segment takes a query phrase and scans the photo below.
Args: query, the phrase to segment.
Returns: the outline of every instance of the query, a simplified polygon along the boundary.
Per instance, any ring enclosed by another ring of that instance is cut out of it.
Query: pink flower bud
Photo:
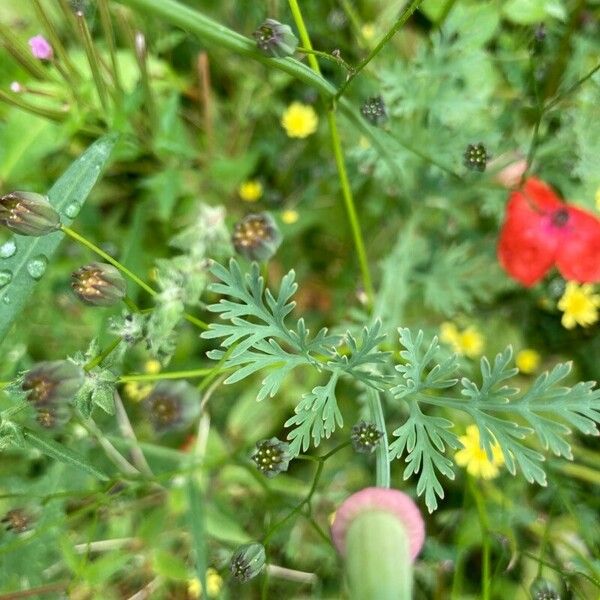
[[[511,152],[498,157],[489,164],[489,169],[500,168],[493,176],[494,181],[508,189],[514,188],[520,183],[523,176],[527,169],[527,161],[523,156],[516,152]]]
[[[49,42],[41,35],[37,35],[29,40],[29,43],[33,56],[41,60],[52,60],[54,54],[53,49]]]

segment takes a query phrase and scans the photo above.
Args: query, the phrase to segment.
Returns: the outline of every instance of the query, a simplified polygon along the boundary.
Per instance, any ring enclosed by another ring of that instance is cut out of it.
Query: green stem
[[[299,46],[296,50],[301,53],[307,55],[313,55],[335,63],[341,66],[349,72],[352,73],[355,69],[340,57],[342,56],[337,57],[332,54],[325,52],[312,49],[306,48]]]
[[[561,101],[566,97],[575,91],[584,83],[594,75],[600,68],[600,63],[599,63],[585,75],[576,82],[565,91],[558,95],[544,106],[544,114],[548,111]]]
[[[131,280],[153,297],[157,295],[157,292],[148,285],[126,267],[107,253],[83,236],[65,225],[61,225],[61,229],[64,233],[96,254],[118,269]]]
[[[482,539],[482,591],[481,596],[482,600],[490,600],[491,596],[490,557],[490,538],[489,533],[490,529],[489,525],[489,521],[482,495],[475,485],[472,478],[468,475],[468,481],[469,489],[475,502],[478,514]]]
[[[112,23],[107,0],[99,0],[98,4],[103,33],[108,45],[112,68],[112,76],[119,98],[121,97],[123,92],[116,50],[114,31]]]
[[[68,114],[62,111],[45,108],[27,102],[20,98],[18,94],[10,94],[0,90],[0,101],[5,102],[8,104],[15,106],[26,112],[40,116],[52,121],[61,122],[67,118]]]
[[[333,108],[328,111],[327,115],[333,149],[344,202],[351,227],[355,247],[358,257],[363,283],[370,305],[372,305],[374,298],[374,292],[363,238],[346,169],[344,157],[335,114]],[[289,0],[289,5],[301,39],[303,46],[312,50],[312,44],[299,6],[297,0]],[[320,69],[315,56],[309,54],[308,58],[310,66],[316,74],[320,76]]]
[[[91,360],[84,366],[84,370],[88,372],[102,363],[119,345],[122,341],[120,337],[115,339],[97,356]]]
[[[384,415],[379,391],[369,387],[368,394],[368,401],[371,417],[378,429],[383,433],[376,450],[377,459],[376,468],[376,483],[377,487],[390,488],[390,465],[386,427]]]
[[[214,374],[214,368],[203,368],[201,369],[185,370],[151,374],[135,374],[120,376],[117,383],[138,382],[149,382],[174,379],[188,379],[202,377]]]
[[[390,40],[404,25],[421,4],[423,0],[412,0],[404,9],[395,23],[392,27],[383,37],[371,52],[361,61],[352,74],[348,78],[340,88],[336,94],[335,99],[339,99],[354,79],[372,60],[385,46]]]

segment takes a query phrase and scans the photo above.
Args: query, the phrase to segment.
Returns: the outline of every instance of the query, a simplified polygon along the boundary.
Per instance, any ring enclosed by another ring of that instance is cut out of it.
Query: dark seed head
[[[17,534],[23,533],[31,528],[33,519],[31,515],[22,508],[17,508],[9,511],[1,520],[7,531],[11,531]]]
[[[274,255],[282,241],[281,235],[275,222],[269,213],[264,212],[257,214],[250,214],[235,225],[232,237],[232,242],[237,253],[251,260],[260,261],[264,261],[269,259]]]
[[[464,154],[464,163],[467,168],[482,172],[486,170],[487,161],[491,158],[482,142],[475,145],[469,144]]]
[[[279,473],[287,471],[288,466],[291,459],[289,452],[289,444],[281,441],[274,437],[270,439],[257,442],[256,449],[251,457],[260,471],[269,478],[273,477]]]
[[[230,563],[230,572],[234,578],[243,583],[248,581],[258,575],[264,566],[266,559],[265,549],[261,544],[254,542],[242,546],[238,548],[232,557]]]
[[[53,232],[59,229],[61,224],[59,215],[49,202],[47,197],[34,193],[17,191],[0,197],[0,223],[18,234],[28,236],[42,236]]]
[[[351,439],[353,447],[357,452],[367,454],[372,453],[376,448],[383,434],[373,423],[361,421],[352,428],[351,435]]]
[[[158,434],[185,428],[194,417],[198,414],[200,406],[200,398],[196,389],[185,381],[173,382],[165,381],[156,385],[144,403],[148,417],[154,429]]]
[[[382,97],[379,95],[368,99],[361,107],[361,113],[366,120],[375,125],[383,124],[388,118],[386,107]]]

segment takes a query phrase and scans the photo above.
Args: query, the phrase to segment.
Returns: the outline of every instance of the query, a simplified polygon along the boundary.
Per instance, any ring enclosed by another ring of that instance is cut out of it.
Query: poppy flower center
[[[553,225],[560,228],[565,226],[569,219],[569,212],[565,209],[559,209],[553,213],[551,219]]]

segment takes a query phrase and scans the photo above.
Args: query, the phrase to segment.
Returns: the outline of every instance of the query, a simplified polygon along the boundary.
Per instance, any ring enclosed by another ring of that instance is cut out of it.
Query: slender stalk
[[[66,112],[44,108],[27,102],[16,94],[10,94],[1,90],[0,91],[0,101],[6,102],[6,103],[17,107],[26,112],[40,116],[52,121],[61,122],[65,120],[68,116]]]
[[[335,114],[333,108],[328,111],[327,115],[333,149],[344,202],[353,235],[355,248],[357,253],[364,287],[370,304],[373,305],[374,293],[365,247],[359,222],[348,177]],[[289,0],[289,5],[300,35],[303,46],[312,51],[312,44],[297,0]],[[310,65],[314,72],[320,76],[320,69],[315,55],[309,54],[308,59]]]
[[[485,503],[479,490],[478,489],[469,475],[468,480],[469,489],[475,502],[478,514],[482,539],[482,565],[481,586],[482,584],[481,596],[482,600],[490,600],[491,596],[490,557],[490,538],[489,533],[490,529],[488,516],[485,507]]]
[[[575,91],[584,83],[593,76],[596,72],[600,70],[600,63],[599,63],[585,75],[576,82],[566,90],[558,95],[544,106],[544,112],[547,112],[560,102],[566,97]]]
[[[109,109],[107,92],[106,91],[107,87],[100,71],[100,62],[86,21],[82,12],[77,12],[76,17],[81,39],[92,74],[97,93],[104,112],[108,113]]]
[[[10,27],[0,22],[0,39],[2,39],[4,47],[22,67],[26,70],[35,78],[41,80],[45,80],[51,77],[49,72],[39,60],[33,57],[30,50],[13,32]]]
[[[114,31],[107,0],[99,0],[98,5],[103,32],[108,45],[112,69],[112,76],[119,98],[122,96],[123,90],[121,81],[120,72],[117,56]]]
[[[83,367],[85,371],[90,371],[99,365],[118,347],[121,342],[121,338],[116,338],[98,355],[92,359]]]
[[[332,54],[325,52],[307,48],[302,47],[298,46],[296,50],[300,53],[307,55],[313,55],[335,63],[342,67],[350,73],[354,72],[354,68],[341,58],[341,56],[336,56]]]
[[[354,71],[348,78],[340,88],[336,94],[335,99],[339,99],[354,79],[373,59],[385,46],[391,39],[405,24],[423,1],[424,0],[412,0],[403,10],[395,23],[368,55],[361,61]]]
[[[376,483],[377,487],[390,488],[390,466],[387,435],[384,415],[379,391],[369,387],[368,394],[368,400],[371,417],[379,430],[383,432],[382,438],[380,440],[376,452],[377,456],[376,473]]]
[[[137,382],[149,382],[176,379],[187,379],[201,377],[213,374],[215,370],[212,368],[201,368],[203,369],[186,370],[160,373],[150,374],[139,374],[125,375],[118,378],[118,383]]]

